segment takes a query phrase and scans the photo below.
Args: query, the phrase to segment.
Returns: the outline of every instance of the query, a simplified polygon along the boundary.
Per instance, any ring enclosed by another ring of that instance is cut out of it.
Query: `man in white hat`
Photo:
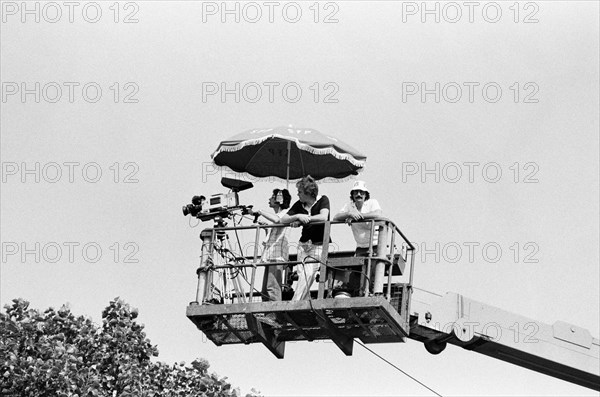
[[[364,181],[356,181],[353,186],[350,193],[350,202],[347,202],[341,210],[333,218],[334,221],[347,221],[350,225],[357,245],[356,252],[356,256],[367,256],[369,251],[369,243],[371,231],[371,222],[352,222],[357,221],[378,218],[382,216],[382,209],[376,199],[371,199],[369,191]],[[356,289],[357,277],[360,278],[358,273],[352,272],[349,276],[350,289]],[[378,228],[376,223],[372,245],[372,255],[377,255],[377,242]]]
[[[346,203],[342,209],[333,218],[334,221],[345,221],[349,223],[353,221],[366,220],[381,217],[382,213],[381,207],[376,199],[371,199],[369,191],[364,181],[356,181],[353,186],[350,193],[350,202]],[[364,222],[360,223],[351,223],[352,230],[357,246],[356,252],[357,256],[364,256],[368,253],[369,247],[369,242],[371,227],[370,222]],[[373,243],[374,247],[377,243],[377,237],[375,232]]]

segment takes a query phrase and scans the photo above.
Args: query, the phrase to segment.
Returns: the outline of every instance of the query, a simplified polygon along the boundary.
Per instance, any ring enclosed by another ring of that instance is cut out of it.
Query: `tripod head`
[[[223,217],[218,215],[213,218],[214,224],[214,228],[224,228],[227,226],[227,222]],[[217,230],[215,234],[218,240],[222,241],[227,238],[227,234],[226,231],[221,230]]]

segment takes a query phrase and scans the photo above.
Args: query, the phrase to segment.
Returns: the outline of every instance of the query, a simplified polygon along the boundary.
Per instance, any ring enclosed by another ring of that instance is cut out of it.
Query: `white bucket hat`
[[[365,192],[369,192],[368,188],[366,187],[366,183],[363,181],[356,181],[353,186],[351,190],[352,191],[356,190],[360,190]]]

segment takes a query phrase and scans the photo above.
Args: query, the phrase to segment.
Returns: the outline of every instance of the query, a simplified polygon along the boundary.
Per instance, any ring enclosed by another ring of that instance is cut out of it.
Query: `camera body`
[[[232,192],[225,194],[215,194],[209,197],[207,206],[201,210],[207,213],[216,211],[228,208],[235,207],[239,206],[239,198],[237,192]]]
[[[228,193],[224,194],[222,193],[214,194],[209,197],[208,202],[205,202],[204,196],[194,196],[192,200],[192,204],[188,204],[182,207],[184,216],[189,215],[196,217],[202,221],[206,221],[214,219],[218,217],[223,218],[227,218],[236,210],[241,209],[244,214],[251,206],[239,205],[239,199],[238,192],[252,188],[253,184],[249,182],[223,177],[220,184],[232,190]]]

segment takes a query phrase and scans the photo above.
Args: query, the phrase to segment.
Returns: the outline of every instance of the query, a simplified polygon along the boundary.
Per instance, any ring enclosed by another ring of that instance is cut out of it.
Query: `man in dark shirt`
[[[294,226],[302,225],[302,231],[299,243],[298,252],[298,261],[309,260],[321,260],[323,241],[324,225],[315,225],[310,223],[324,222],[329,220],[330,206],[329,199],[325,196],[318,196],[318,186],[312,177],[306,176],[296,183],[299,198],[281,219],[281,223],[288,223]],[[306,263],[297,266],[298,279],[297,287],[292,300],[299,300],[308,299],[310,292],[310,288],[320,267],[320,263]]]

